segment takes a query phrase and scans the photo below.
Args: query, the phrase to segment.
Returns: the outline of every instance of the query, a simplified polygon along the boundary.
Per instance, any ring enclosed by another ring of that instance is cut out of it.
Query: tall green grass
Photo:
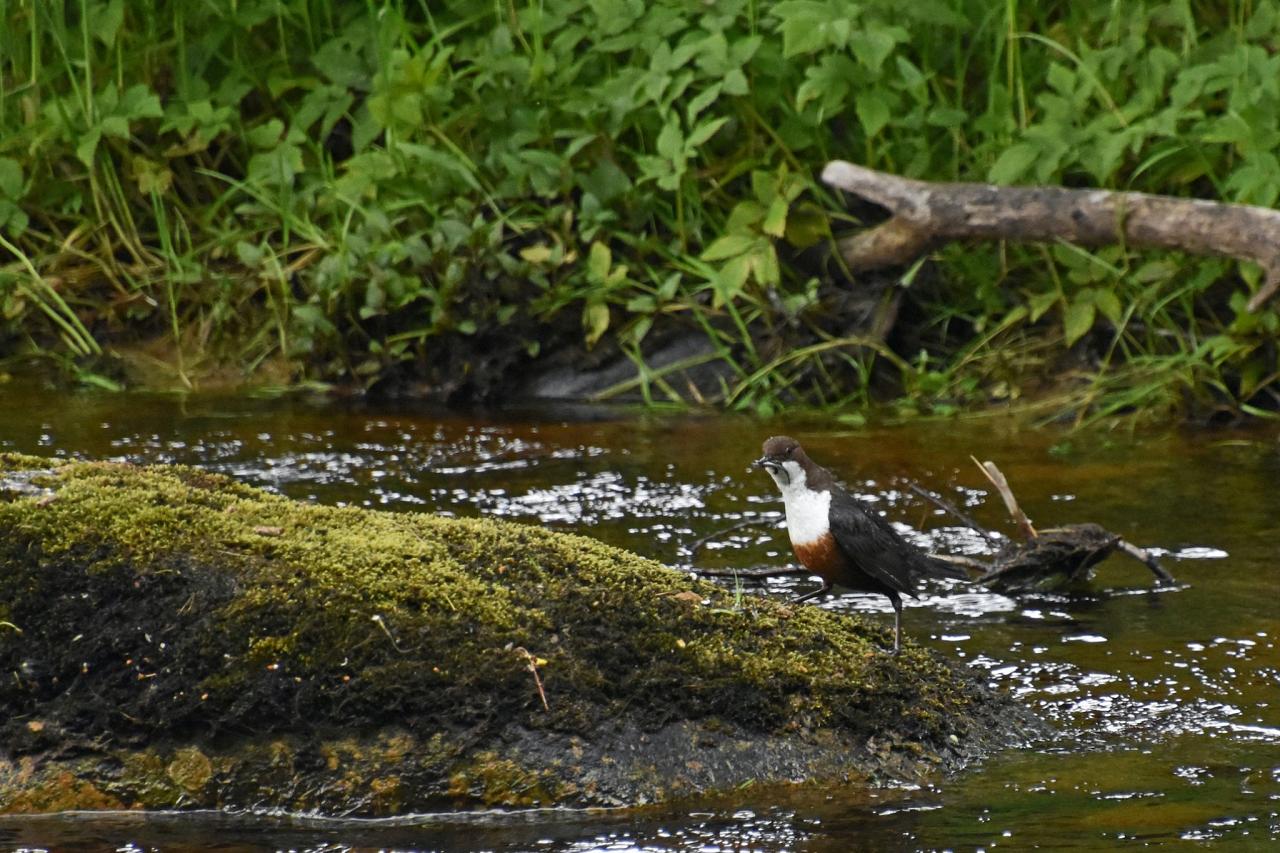
[[[627,352],[642,368],[636,383],[652,401],[688,401],[689,392],[645,364],[649,333],[673,320],[705,334],[731,369],[711,403],[767,413],[791,404],[855,409],[886,393],[907,411],[946,412],[1036,397],[1086,417],[1127,412],[1261,413],[1276,408],[1276,316],[1242,311],[1259,275],[1251,266],[1116,248],[1089,253],[1069,247],[948,247],[930,274],[914,276],[893,338],[868,338],[831,320],[830,295],[851,285],[825,245],[851,219],[813,177],[834,156],[919,178],[1102,186],[1274,204],[1280,192],[1280,11],[1273,0],[1166,3],[792,0],[545,0],[356,2],[285,0],[191,3],[168,0],[0,0],[0,344],[9,364],[52,359],[89,381],[112,382],[119,354],[148,359],[176,384],[198,384],[218,365],[278,380],[372,384],[403,379],[464,386],[478,353],[516,365],[565,340]]]

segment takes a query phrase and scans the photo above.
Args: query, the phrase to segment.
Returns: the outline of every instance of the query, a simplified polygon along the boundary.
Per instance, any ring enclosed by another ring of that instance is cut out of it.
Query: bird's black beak
[[[753,463],[755,467],[764,468],[770,475],[780,486],[784,486],[790,482],[790,478],[780,462],[773,458],[768,456],[764,456]]]

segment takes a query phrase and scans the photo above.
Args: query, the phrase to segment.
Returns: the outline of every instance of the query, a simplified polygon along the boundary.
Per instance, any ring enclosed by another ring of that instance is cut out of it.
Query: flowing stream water
[[[790,560],[779,500],[767,475],[749,467],[764,436],[785,431],[889,517],[919,530],[915,540],[929,549],[978,555],[985,543],[909,490],[913,481],[965,507],[984,525],[1011,534],[1004,510],[968,457],[996,460],[1031,518],[1042,526],[1093,520],[1156,552],[1179,583],[1159,591],[1145,566],[1117,556],[1100,565],[1092,582],[1064,591],[1010,597],[958,584],[933,587],[905,611],[905,636],[966,662],[1055,725],[1058,734],[1032,748],[993,756],[978,768],[926,785],[876,789],[748,788],[736,794],[633,810],[547,810],[410,815],[381,821],[336,820],[304,815],[202,813],[84,813],[0,818],[0,849],[236,850],[769,851],[1088,849],[1218,842],[1252,850],[1280,838],[1280,430],[1170,431],[1154,436],[1025,428],[999,418],[852,428],[824,419],[766,422],[726,416],[652,416],[633,411],[570,408],[459,413],[414,406],[314,400],[71,394],[0,384],[0,451],[198,465],[299,499],[391,510],[493,516],[591,535],[674,566],[726,570],[784,566]],[[801,576],[719,579],[746,595],[794,596],[814,583]],[[892,613],[884,597],[847,594],[820,605],[890,623]],[[766,523],[714,536],[693,555],[693,542],[753,517]]]

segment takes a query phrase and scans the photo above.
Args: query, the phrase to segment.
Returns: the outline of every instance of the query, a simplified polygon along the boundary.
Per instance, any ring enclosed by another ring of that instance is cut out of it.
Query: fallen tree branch
[[[1265,271],[1265,282],[1247,303],[1250,311],[1259,310],[1280,288],[1280,211],[1261,207],[1129,192],[1051,187],[1010,187],[973,183],[936,183],[909,179],[842,161],[830,161],[822,173],[823,181],[887,208],[893,217],[881,224],[839,241],[839,251],[853,272],[905,265],[937,245],[956,239],[1035,241],[1064,241],[1087,247],[1118,243],[1138,248],[1163,248],[1256,261]]]

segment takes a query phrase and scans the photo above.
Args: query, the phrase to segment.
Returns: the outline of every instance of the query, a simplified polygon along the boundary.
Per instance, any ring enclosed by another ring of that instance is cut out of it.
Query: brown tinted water
[[[1280,445],[1274,427],[1245,432],[1175,431],[1148,437],[1026,428],[992,419],[851,429],[822,419],[768,423],[733,417],[664,417],[598,409],[453,413],[416,407],[290,400],[88,395],[0,385],[0,450],[199,465],[305,500],[407,511],[495,516],[589,534],[677,566],[690,566],[689,544],[744,519],[767,513],[772,525],[717,536],[696,555],[698,567],[719,569],[773,567],[789,560],[778,500],[766,475],[749,467],[764,436],[785,430],[893,519],[924,529],[918,541],[935,550],[976,553],[983,545],[907,490],[909,478],[965,504],[982,523],[1007,531],[1003,510],[989,498],[969,454],[998,461],[1032,519],[1043,525],[1090,519],[1158,552],[1180,584],[1157,592],[1145,567],[1116,557],[1100,566],[1094,581],[1071,590],[1013,598],[957,585],[935,587],[907,609],[906,635],[967,662],[1056,725],[1059,735],[1031,749],[1006,753],[965,774],[924,786],[872,790],[750,789],[725,797],[632,811],[547,811],[404,816],[390,821],[342,821],[309,816],[202,813],[71,815],[0,818],[0,849],[361,849],[611,851],[721,850],[1110,849],[1116,846],[1218,842],[1249,849],[1280,840]],[[882,597],[845,595],[822,605],[889,623],[891,611]],[[803,576],[739,582],[744,594],[789,595],[812,587]]]

